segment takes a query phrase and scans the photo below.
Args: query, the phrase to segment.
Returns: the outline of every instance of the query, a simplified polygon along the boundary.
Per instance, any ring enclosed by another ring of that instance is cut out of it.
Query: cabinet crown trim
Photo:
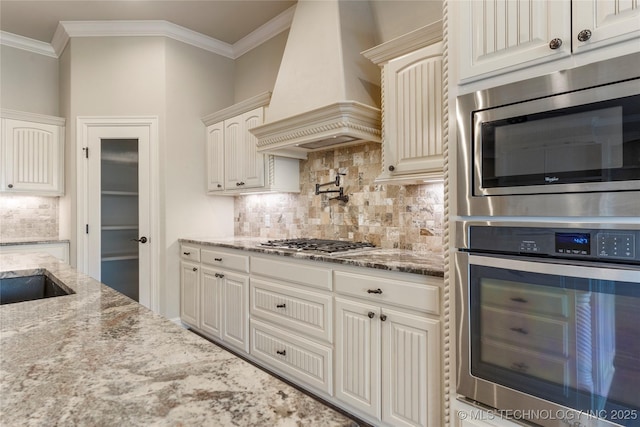
[[[420,28],[362,52],[363,55],[377,65],[383,65],[390,60],[440,41],[443,39],[442,19],[435,22]]]
[[[268,91],[247,99],[228,107],[208,115],[202,118],[203,123],[208,126],[236,116],[259,107],[263,107],[268,105],[270,101],[272,92]]]
[[[65,118],[35,113],[6,109],[0,109],[0,116],[5,119],[9,119],[26,121],[39,123],[44,124],[49,124],[59,126],[65,126],[66,119]]]

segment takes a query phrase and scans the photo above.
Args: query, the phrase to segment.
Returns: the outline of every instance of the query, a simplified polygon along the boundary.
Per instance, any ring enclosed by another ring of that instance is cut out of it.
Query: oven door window
[[[480,127],[481,139],[481,187],[485,189],[507,187],[624,181],[640,179],[640,94],[621,98],[483,122]]]
[[[470,316],[471,371],[474,376],[572,408],[585,411],[597,411],[640,410],[640,336],[637,332],[640,324],[640,283],[635,283],[561,276],[477,265],[470,266]],[[640,425],[640,420],[625,420],[633,426]]]

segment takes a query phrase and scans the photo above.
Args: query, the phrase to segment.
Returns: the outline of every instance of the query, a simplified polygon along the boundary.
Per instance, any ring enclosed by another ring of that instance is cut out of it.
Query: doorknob
[[[145,243],[149,240],[144,236],[139,239],[130,239],[130,241],[136,241],[141,243]]]

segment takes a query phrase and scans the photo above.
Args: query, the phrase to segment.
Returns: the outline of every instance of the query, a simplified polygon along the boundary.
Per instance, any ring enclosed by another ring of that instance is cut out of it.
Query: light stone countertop
[[[77,294],[0,306],[0,425],[7,426],[148,426],[356,426],[353,421],[310,397],[206,340],[178,326],[123,295],[45,254],[0,254],[0,278],[22,276],[47,270]]]
[[[423,254],[405,250],[393,249],[369,249],[354,253],[339,255],[322,255],[299,251],[281,250],[259,246],[260,242],[270,240],[266,238],[235,237],[225,238],[191,237],[178,239],[181,243],[194,244],[243,250],[253,252],[278,255],[292,258],[312,260],[386,270],[440,277],[444,277],[444,255],[440,253],[433,253]]]
[[[5,238],[0,240],[0,246],[22,245],[37,244],[64,243],[69,243],[69,239],[47,238]]]

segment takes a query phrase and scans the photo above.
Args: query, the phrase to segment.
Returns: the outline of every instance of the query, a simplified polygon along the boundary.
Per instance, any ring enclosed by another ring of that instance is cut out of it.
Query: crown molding
[[[0,31],[0,45],[8,46],[38,54],[56,58],[58,57],[51,44],[37,40],[2,31]]]
[[[377,46],[376,46],[360,53],[377,65],[382,65],[390,60],[405,54],[438,42],[442,40],[443,30],[442,19],[428,25],[422,27]]]
[[[240,102],[231,106],[208,115],[202,118],[203,123],[207,126],[211,125],[236,116],[259,107],[264,107],[269,104],[271,97],[271,92],[265,92]]]
[[[269,40],[284,31],[290,28],[295,10],[296,5],[295,4],[280,14],[238,41],[233,45],[234,59],[239,57],[263,43]]]
[[[72,37],[156,36],[167,37],[211,52],[232,59],[236,59],[246,53],[284,31],[290,27],[295,9],[294,5],[232,45],[175,24],[161,20],[132,20],[96,21],[60,21],[57,27],[50,44],[2,31],[0,39],[0,44],[9,46],[57,58],[61,55]]]

